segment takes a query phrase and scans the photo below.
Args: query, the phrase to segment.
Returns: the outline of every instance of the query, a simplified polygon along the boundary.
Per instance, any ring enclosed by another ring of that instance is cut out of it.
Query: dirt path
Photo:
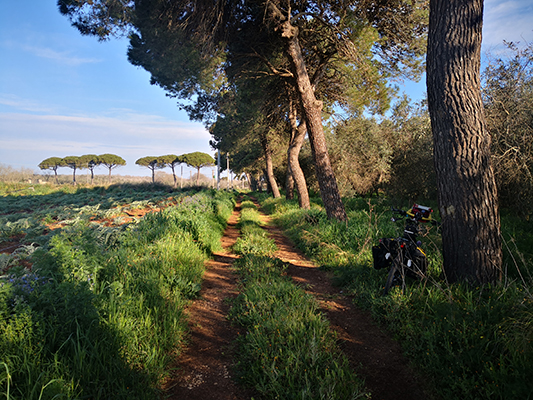
[[[298,250],[283,234],[280,229],[272,225],[268,216],[262,215],[265,226],[278,248],[275,256],[289,264],[288,272],[294,280],[317,298],[333,329],[338,334],[339,344],[352,366],[365,380],[367,388],[371,391],[373,400],[412,400],[433,398],[424,389],[424,383],[416,377],[403,355],[399,344],[393,340],[374,323],[369,314],[355,307],[350,298],[340,293],[340,289],[333,287],[327,273],[320,270]],[[230,219],[222,243],[226,251],[215,255],[215,259],[208,264],[200,298],[187,309],[191,323],[190,330],[191,344],[180,357],[176,366],[176,371],[167,385],[167,398],[173,399],[202,400],[250,400],[253,394],[236,385],[231,376],[233,357],[232,341],[237,337],[237,330],[231,327],[226,317],[229,307],[228,300],[236,296],[236,278],[231,271],[230,265],[235,258],[228,250],[238,237],[238,231],[235,227],[240,213],[239,203]]]
[[[206,264],[206,270],[199,299],[193,302],[186,311],[190,321],[190,342],[188,346],[178,359],[172,376],[165,386],[165,399],[182,400],[239,400],[250,399],[254,394],[245,390],[235,383],[232,377],[233,349],[233,343],[237,336],[237,332],[230,324],[226,317],[230,308],[229,300],[237,296],[237,279],[231,269],[231,265],[236,257],[230,250],[240,234],[236,227],[240,214],[240,201],[229,220],[222,241],[223,252],[214,254],[214,259]]]
[[[429,399],[433,397],[424,388],[424,383],[421,379],[416,377],[403,354],[401,346],[380,328],[372,319],[369,313],[356,307],[350,298],[341,293],[341,289],[334,287],[331,283],[331,278],[326,272],[319,269],[300,251],[296,248],[280,229],[270,224],[270,217],[264,215],[262,219],[270,236],[275,242],[278,250],[274,255],[289,264],[288,273],[297,284],[301,285],[318,300],[321,308],[330,322],[332,329],[337,333],[340,347],[349,360],[351,366],[360,376],[364,377],[366,386],[372,394],[372,400],[408,400]]]

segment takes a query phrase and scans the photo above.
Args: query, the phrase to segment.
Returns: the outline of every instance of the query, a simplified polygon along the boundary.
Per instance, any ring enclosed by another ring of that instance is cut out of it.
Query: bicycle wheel
[[[383,293],[383,295],[387,295],[388,292],[392,286],[397,272],[398,272],[397,265],[397,259],[394,259],[388,275],[385,285]]]

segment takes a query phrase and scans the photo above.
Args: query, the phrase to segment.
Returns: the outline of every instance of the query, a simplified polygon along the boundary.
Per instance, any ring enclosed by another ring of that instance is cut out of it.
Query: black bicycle
[[[384,288],[383,294],[386,295],[392,286],[401,284],[403,290],[405,287],[405,280],[406,276],[414,278],[425,278],[428,264],[425,252],[421,247],[421,243],[418,239],[420,232],[420,223],[429,223],[437,225],[437,222],[433,220],[431,214],[433,211],[431,208],[416,204],[408,211],[391,208],[393,214],[392,221],[397,221],[405,219],[405,225],[402,237],[392,238],[383,238],[379,240],[379,244],[372,248],[374,268],[379,269],[387,268],[390,269]]]

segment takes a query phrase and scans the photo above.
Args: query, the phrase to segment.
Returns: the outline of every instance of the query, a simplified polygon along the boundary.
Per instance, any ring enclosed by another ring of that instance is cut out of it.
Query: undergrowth
[[[373,269],[371,248],[380,238],[398,236],[402,227],[390,221],[390,203],[384,198],[345,200],[349,220],[346,224],[328,220],[322,208],[315,202],[310,210],[300,210],[295,202],[259,196],[265,209],[271,213],[276,221],[307,255],[311,256],[321,267],[335,271],[336,282],[352,295],[359,305],[370,310],[374,318],[382,323],[400,340],[407,355],[417,365],[421,375],[433,385],[443,398],[460,399],[529,399],[533,390],[531,375],[533,368],[533,296],[531,250],[533,244],[530,224],[505,215],[502,216],[502,234],[506,242],[504,266],[507,273],[502,283],[477,287],[461,284],[448,285],[443,278],[440,237],[434,228],[428,230],[422,239],[430,263],[427,280],[409,282],[404,292],[400,287],[393,288],[388,296],[381,295],[388,271]]]
[[[259,226],[259,214],[251,202],[244,202],[239,225],[244,232],[240,243],[233,249],[243,256],[235,262],[243,289],[234,303],[231,313],[232,321],[244,327],[245,333],[239,337],[239,364],[240,378],[245,384],[254,387],[265,399],[353,399],[366,397],[362,383],[351,370],[346,359],[337,348],[335,336],[329,329],[329,323],[318,310],[316,300],[295,284],[284,273],[286,266],[281,260],[271,257],[276,247]]]
[[[126,225],[110,227],[82,219],[48,236],[41,246],[26,246],[30,250],[6,257],[4,273],[0,280],[0,396],[9,399],[156,399],[160,397],[160,384],[168,372],[168,366],[186,337],[186,323],[182,308],[199,292],[205,261],[212,251],[218,248],[223,231],[234,204],[232,195],[221,192],[207,192],[180,194],[177,204]]]

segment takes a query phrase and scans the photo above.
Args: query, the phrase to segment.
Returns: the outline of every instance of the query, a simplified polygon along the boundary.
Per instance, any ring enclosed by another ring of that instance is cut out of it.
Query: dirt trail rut
[[[349,359],[350,363],[360,376],[364,377],[367,388],[371,391],[373,400],[413,400],[434,398],[424,389],[424,382],[416,376],[403,356],[400,345],[375,324],[368,313],[355,307],[350,299],[333,286],[327,273],[319,269],[296,248],[280,229],[272,225],[268,216],[262,215],[266,230],[275,241],[278,249],[275,256],[289,264],[288,273],[297,284],[301,285],[318,300],[322,310],[330,321],[332,329],[337,332],[340,347]],[[176,370],[166,386],[166,398],[184,400],[242,400],[259,397],[236,384],[232,378],[233,349],[232,344],[238,333],[230,324],[226,317],[230,307],[228,300],[237,296],[236,277],[229,268],[236,257],[229,250],[238,237],[238,231],[235,226],[240,214],[240,203],[238,203],[222,240],[225,251],[215,255],[214,260],[208,263],[200,299],[194,302],[187,310],[189,316],[191,341],[187,349],[180,356],[175,366]]]
[[[231,247],[238,238],[239,233],[236,227],[240,214],[240,201],[229,220],[222,241],[223,252],[214,254],[214,260],[208,261],[199,299],[193,302],[186,310],[190,323],[190,343],[179,358],[174,366],[175,370],[165,386],[165,394],[164,398],[178,400],[240,400],[249,399],[254,395],[236,384],[232,376],[233,350],[233,343],[237,336],[237,330],[231,326],[226,317],[230,308],[229,300],[237,296],[237,279],[231,269],[231,265],[236,257],[231,251]]]
[[[337,334],[340,348],[347,357],[353,369],[365,379],[365,384],[372,394],[372,400],[415,400],[432,398],[424,387],[424,382],[416,376],[403,354],[401,346],[380,328],[372,319],[369,313],[356,307],[348,296],[341,293],[341,289],[334,287],[331,282],[331,276],[326,272],[319,269],[296,248],[280,229],[270,224],[269,216],[263,216],[263,221],[266,225],[265,229],[269,232],[270,237],[274,239],[278,250],[274,255],[289,264],[288,273],[296,283],[302,286],[318,300],[321,308],[330,322],[332,328]]]

